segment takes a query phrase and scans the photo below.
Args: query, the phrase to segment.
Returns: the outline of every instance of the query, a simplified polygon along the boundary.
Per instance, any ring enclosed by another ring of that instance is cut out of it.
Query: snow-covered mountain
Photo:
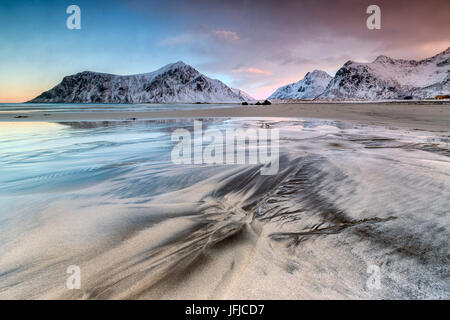
[[[232,91],[242,97],[243,101],[252,101],[256,99],[254,98],[244,91],[239,89],[231,88]]]
[[[283,86],[277,89],[268,99],[313,99],[323,92],[331,80],[332,78],[329,74],[324,71],[319,70],[315,70],[312,72],[308,72],[304,78],[297,82]]]
[[[401,99],[408,97],[420,99],[427,98],[433,98],[438,95],[446,95],[450,94],[450,47],[448,49],[430,58],[418,61],[414,60],[393,59],[386,56],[380,56],[370,63],[359,63],[351,61],[346,62],[337,72],[335,76],[330,82],[324,92],[317,99],[346,99],[369,100],[394,99]]]
[[[173,103],[218,102],[233,102],[254,100],[240,90],[230,88],[220,81],[206,77],[190,66],[180,61],[165,66],[153,72],[142,74],[124,76],[87,71],[64,77],[61,83],[30,101],[31,102],[99,103]]]

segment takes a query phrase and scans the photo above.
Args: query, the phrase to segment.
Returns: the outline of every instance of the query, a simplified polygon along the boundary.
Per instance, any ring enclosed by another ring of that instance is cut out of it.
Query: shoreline
[[[310,118],[351,121],[373,125],[393,126],[419,130],[427,130],[445,132],[450,131],[450,104],[384,103],[374,104],[370,103],[322,103],[318,104],[302,103],[285,103],[262,106],[238,106],[234,108],[197,109],[185,110],[163,111],[153,111],[81,112],[65,112],[43,111],[26,112],[20,111],[8,111],[0,112],[0,122],[56,122],[79,121],[127,121],[161,119],[188,118]]]

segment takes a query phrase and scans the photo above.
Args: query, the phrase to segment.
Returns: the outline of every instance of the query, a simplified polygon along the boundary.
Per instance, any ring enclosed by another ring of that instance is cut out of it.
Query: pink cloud
[[[251,68],[242,68],[234,69],[233,72],[240,73],[258,74],[263,75],[270,75],[273,73],[269,71],[260,70],[262,69],[255,68],[249,67]]]
[[[236,41],[240,40],[240,39],[237,33],[233,31],[225,30],[213,30],[212,34],[213,33],[216,37],[222,38],[229,41]]]

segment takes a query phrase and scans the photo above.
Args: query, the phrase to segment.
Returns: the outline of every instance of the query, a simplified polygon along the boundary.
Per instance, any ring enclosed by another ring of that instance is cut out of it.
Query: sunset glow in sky
[[[371,61],[381,54],[395,58],[420,59],[439,53],[450,46],[450,0],[377,1],[324,1],[320,0],[270,1],[263,0],[255,1],[137,1],[96,1],[76,0],[66,1],[2,0],[0,6],[0,102],[21,102],[29,100],[60,82],[64,76],[87,70],[118,74],[133,74],[153,71],[169,63],[181,60],[210,77],[221,80],[231,87],[242,89],[258,99],[266,98],[279,86],[299,80],[309,71],[321,69],[333,74],[348,60]],[[366,9],[372,3],[381,7],[381,30],[367,30],[366,25]],[[66,29],[66,7],[76,3],[81,9],[81,30]]]

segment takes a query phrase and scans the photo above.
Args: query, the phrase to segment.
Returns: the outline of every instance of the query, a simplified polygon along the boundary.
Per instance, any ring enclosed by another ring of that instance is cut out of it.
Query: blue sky
[[[75,1],[81,9],[82,25],[80,30],[67,30],[66,25],[66,8],[75,2],[61,1],[20,1],[0,1],[0,57],[1,83],[4,88],[13,87],[32,91],[32,95],[60,81],[63,76],[85,70],[123,74],[139,73],[152,71],[168,63],[182,59],[188,63],[197,63],[201,60],[179,48],[161,48],[161,41],[182,31],[184,24],[174,19],[169,23],[165,18],[150,10],[143,14],[128,6],[124,5],[125,1]],[[21,92],[16,93],[21,96]]]
[[[151,1],[130,0],[126,1],[63,1],[1,0],[0,8],[0,102],[15,102],[26,101],[57,84],[64,76],[86,70],[120,74],[129,74],[149,72],[169,63],[181,60],[209,76],[220,79],[230,86],[240,88],[259,98],[264,98],[279,86],[301,79],[309,71],[320,69],[333,73],[348,60],[369,61],[381,53],[398,58],[425,58],[446,49],[450,45],[449,1],[440,0],[418,1],[378,1],[382,9],[382,30],[370,31],[364,26],[367,16],[365,9],[372,1],[332,1],[318,0],[274,1],[270,0],[248,1],[185,0]],[[67,30],[66,25],[66,7],[76,3],[81,9],[81,30]]]

